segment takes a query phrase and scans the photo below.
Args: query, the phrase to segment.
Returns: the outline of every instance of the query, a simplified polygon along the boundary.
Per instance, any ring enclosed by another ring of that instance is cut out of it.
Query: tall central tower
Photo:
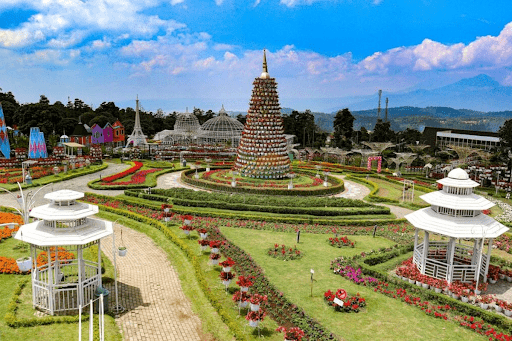
[[[137,95],[136,104],[136,109],[135,122],[134,129],[132,133],[128,138],[127,142],[126,147],[131,147],[129,146],[136,147],[146,146],[148,145],[146,139],[146,137],[142,131],[141,125],[140,123],[139,106],[139,102],[138,97]]]
[[[263,71],[260,77],[256,78],[253,83],[253,89],[248,112],[247,118],[237,152],[237,155],[234,166],[234,170],[239,171],[242,176],[247,176],[252,178],[269,179],[279,179],[285,177],[290,170],[290,160],[287,151],[287,146],[284,134],[283,123],[280,110],[276,79],[269,76],[266,59],[266,54],[264,50],[263,59]]]

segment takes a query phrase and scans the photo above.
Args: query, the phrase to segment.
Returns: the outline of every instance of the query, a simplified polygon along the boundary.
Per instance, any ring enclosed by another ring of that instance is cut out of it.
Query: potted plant
[[[504,302],[502,305],[503,310],[504,314],[508,317],[511,317],[512,315],[512,303]]]
[[[202,251],[206,250],[209,245],[209,241],[202,239],[200,240],[198,240],[198,242],[200,246],[200,250]]]
[[[276,329],[276,331],[281,332],[284,334],[284,340],[287,341],[301,341],[302,339],[305,335],[304,331],[297,327],[293,327],[288,329],[282,326],[281,326]]]
[[[193,229],[194,228],[190,225],[184,224],[181,228],[185,234],[186,235],[188,236]]]
[[[190,225],[193,218],[193,217],[194,216],[186,214],[188,215],[182,215],[181,218],[182,219],[184,224],[186,225]]]
[[[493,301],[494,301],[494,297],[491,295],[483,295],[481,296],[477,296],[477,301],[482,309],[486,310]]]
[[[246,316],[246,320],[248,320],[251,327],[257,327],[259,323],[259,322],[263,320],[266,314],[262,311],[261,310],[259,311],[249,311]]]
[[[248,293],[247,292],[237,291],[236,291],[232,297],[232,300],[236,302],[238,302],[239,307],[244,308],[249,304],[249,299],[250,297]]]
[[[196,231],[200,234],[200,238],[202,239],[206,239],[208,235],[208,231],[204,228],[201,228]]]
[[[223,271],[225,272],[229,272],[231,271],[231,267],[236,263],[230,258],[232,257],[228,257],[225,261],[219,263],[219,265],[223,267]]]
[[[213,265],[217,265],[219,262],[220,256],[221,258],[220,254],[216,253],[211,253],[209,257],[211,261],[212,266]]]
[[[211,250],[212,253],[217,253],[219,252],[219,248],[222,243],[221,241],[217,240],[213,240],[209,243]]]
[[[119,256],[123,257],[126,256],[127,252],[127,248],[125,246],[121,246],[119,247],[118,248],[118,252]]]
[[[21,272],[27,272],[31,270],[32,268],[32,261],[31,257],[21,257],[23,258],[19,258],[16,260],[18,267]]]
[[[461,295],[460,293],[461,300],[462,302],[467,303],[469,300],[470,293],[470,289],[466,288],[468,289],[465,289],[461,290]]]
[[[226,272],[222,271],[220,274],[220,278],[222,282],[225,286],[228,286],[233,278],[234,278],[234,274],[230,272]]]
[[[267,301],[267,296],[265,295],[253,294],[251,297],[250,301],[251,305],[251,310],[254,311],[258,311],[262,303]]]
[[[243,276],[239,276],[237,281],[236,284],[240,286],[242,292],[247,292],[249,288],[249,287],[253,285],[254,276],[249,276],[245,277]]]

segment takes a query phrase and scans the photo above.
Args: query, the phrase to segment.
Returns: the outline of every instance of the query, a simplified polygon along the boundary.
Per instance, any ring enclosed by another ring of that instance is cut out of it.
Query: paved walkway
[[[171,340],[175,341],[202,340],[206,339],[202,333],[201,321],[192,311],[190,302],[183,293],[178,275],[165,254],[151,239],[144,234],[116,224],[115,228],[116,240],[116,248],[121,246],[120,236],[122,227],[123,244],[128,248],[127,256],[123,257],[116,255],[118,275],[119,304],[125,308],[125,312],[116,317],[116,321],[123,333],[124,340],[128,341],[141,340]],[[107,238],[102,244],[102,251],[113,262],[111,238]],[[106,285],[110,292],[110,307],[115,306],[115,297],[114,282]]]

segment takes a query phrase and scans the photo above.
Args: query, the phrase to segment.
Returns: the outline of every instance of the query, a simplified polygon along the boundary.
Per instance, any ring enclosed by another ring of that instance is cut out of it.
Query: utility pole
[[[388,122],[388,99],[386,96],[386,101],[385,116],[385,122]]]
[[[379,90],[379,96],[378,107],[378,111],[377,120],[381,119],[380,118],[381,106],[381,100],[382,90]]]

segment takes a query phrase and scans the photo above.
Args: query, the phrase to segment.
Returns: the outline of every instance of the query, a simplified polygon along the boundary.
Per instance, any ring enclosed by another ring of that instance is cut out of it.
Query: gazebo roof
[[[108,236],[113,233],[112,222],[94,219],[89,219],[88,224],[86,224],[76,228],[54,228],[47,226],[45,226],[43,221],[38,221],[21,226],[14,238],[38,246],[55,246],[78,245],[84,245]]]
[[[469,179],[467,172],[460,168],[456,168],[449,172],[447,177],[436,181],[444,186],[463,188],[469,188],[476,187],[480,185],[479,183]]]
[[[475,194],[467,195],[463,195],[451,194],[444,191],[434,191],[420,196],[421,199],[432,205],[453,209],[460,210],[483,210],[488,209],[496,205],[483,197]]]
[[[48,204],[36,207],[30,212],[30,216],[36,218],[46,220],[56,220],[61,221],[74,220],[84,218],[98,213],[99,211],[98,206],[84,203],[76,203],[72,205],[68,206],[60,206],[56,203]]]
[[[71,190],[69,190],[63,189],[65,190],[61,190],[45,194],[44,197],[46,199],[56,201],[70,201],[79,199],[84,197],[84,193]]]
[[[414,212],[404,216],[413,226],[422,230],[450,237],[459,238],[495,238],[509,230],[507,227],[484,214],[481,214],[475,217],[456,217],[440,214],[428,207]]]

